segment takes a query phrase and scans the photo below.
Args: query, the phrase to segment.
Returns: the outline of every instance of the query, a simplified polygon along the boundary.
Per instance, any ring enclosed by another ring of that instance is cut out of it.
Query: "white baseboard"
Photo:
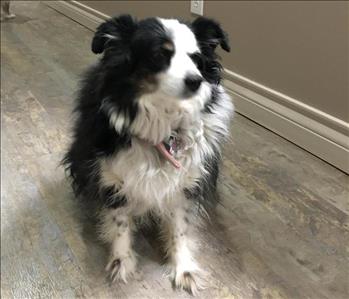
[[[310,152],[345,172],[349,174],[349,124],[324,112],[278,92],[242,76],[226,69],[224,84],[228,91],[233,95],[236,111],[258,123]],[[47,1],[44,3],[88,28],[94,30],[108,16],[88,7],[76,1]]]
[[[99,24],[110,16],[104,14],[85,5],[79,2],[75,1],[41,1],[50,7],[65,15],[70,18],[86,27],[94,31]]]
[[[316,115],[317,119],[322,119],[323,123],[308,116],[310,112],[305,108],[301,109],[304,104],[293,99],[293,105],[299,103],[297,110],[290,108],[283,103],[289,99],[287,97],[275,92],[272,99],[261,94],[265,93],[264,87],[251,86],[250,80],[246,79],[244,83],[245,87],[241,84],[242,76],[235,74],[230,71],[226,71],[227,77],[224,82],[225,88],[233,95],[236,111],[258,123],[290,141],[303,148],[345,172],[349,174],[349,124],[333,117],[321,111],[317,112],[313,107],[311,113]],[[261,93],[254,92],[258,87]],[[267,92],[274,92],[270,88]],[[235,75],[239,78],[234,79]],[[251,88],[247,88],[248,84]],[[331,122],[331,126],[327,125]]]

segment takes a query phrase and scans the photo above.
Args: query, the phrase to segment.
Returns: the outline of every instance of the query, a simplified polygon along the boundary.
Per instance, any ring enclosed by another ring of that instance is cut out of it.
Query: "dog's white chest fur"
[[[227,131],[227,122],[232,110],[231,100],[222,89],[220,104],[216,104],[214,113],[207,114],[202,112],[205,101],[211,96],[211,89],[207,84],[196,97],[182,102],[161,99],[154,97],[149,98],[145,97],[139,100],[139,111],[131,126],[132,131],[136,137],[132,138],[131,147],[120,151],[114,156],[100,160],[100,174],[102,186],[114,186],[120,195],[126,196],[131,206],[137,207],[137,211],[141,213],[150,209],[164,210],[169,203],[185,188],[193,187],[200,177],[204,175],[203,159],[213,154],[213,149],[219,147],[216,143],[219,134],[224,135]],[[175,168],[159,154],[154,145],[162,141],[169,136],[173,130],[178,130],[179,137],[183,142],[183,146],[180,150],[177,158],[183,166],[179,169]]]
[[[138,205],[137,210],[164,209],[166,205],[171,203],[171,199],[175,197],[179,191],[194,185],[196,180],[202,175],[202,163],[203,149],[200,149],[200,145],[204,140],[203,133],[204,125],[200,117],[200,110],[203,105],[194,98],[185,102],[155,101],[146,98],[140,99],[139,112],[132,125],[132,129],[136,136],[132,138],[131,147],[120,151],[117,155],[100,161],[101,181],[104,186],[115,186],[119,193],[126,196],[130,202]],[[179,136],[183,144],[179,151],[177,158],[182,164],[181,168],[177,169],[160,155],[154,145],[168,137],[174,129],[179,129]]]
[[[190,162],[185,165],[190,167],[185,169],[184,166],[180,169],[175,169],[173,165],[163,159],[154,147],[139,140],[133,138],[131,148],[121,152],[115,157],[104,160],[101,165],[103,184],[110,186],[112,185],[117,186],[119,193],[127,197],[131,205],[137,204],[137,210],[142,211],[154,208],[159,209],[164,209],[166,204],[170,204],[171,198],[173,198],[179,190],[183,190],[183,188],[192,186],[200,175],[200,171],[199,167],[194,165]],[[189,155],[183,155],[181,161],[190,159]]]

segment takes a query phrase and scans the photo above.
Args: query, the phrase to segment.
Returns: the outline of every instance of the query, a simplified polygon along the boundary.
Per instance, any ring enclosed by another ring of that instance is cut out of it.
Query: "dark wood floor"
[[[91,32],[42,4],[15,1],[12,7],[18,18],[1,24],[2,174],[1,225],[1,286],[2,298],[186,298],[190,296],[184,292],[174,291],[166,277],[154,244],[141,236],[137,239],[137,250],[140,255],[140,270],[135,280],[126,284],[109,285],[104,270],[107,254],[105,248],[96,241],[88,223],[81,219],[81,212],[76,207],[62,169],[57,166],[69,141],[70,112],[79,74],[85,67],[97,58],[90,53]],[[345,174],[276,135],[237,114],[231,130],[231,140],[225,147],[221,178],[219,186],[222,202],[217,211],[219,216],[209,228],[198,229],[201,237],[199,260],[210,273],[210,287],[199,294],[199,298],[298,298],[331,299],[348,298],[349,261],[348,214],[349,179]]]

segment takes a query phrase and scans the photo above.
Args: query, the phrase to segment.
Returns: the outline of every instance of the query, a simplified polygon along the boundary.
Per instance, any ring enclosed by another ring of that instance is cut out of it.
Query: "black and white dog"
[[[215,192],[221,145],[228,133],[229,122],[233,112],[233,104],[221,85],[221,66],[214,51],[219,44],[226,51],[230,50],[226,34],[216,21],[202,17],[189,24],[173,19],[150,18],[138,21],[126,14],[109,20],[99,26],[92,41],[92,52],[103,55],[100,60],[88,70],[83,80],[76,106],[77,119],[75,124],[73,142],[64,160],[72,178],[75,192],[84,198],[101,203],[98,212],[100,222],[99,226],[101,238],[111,246],[110,260],[106,268],[112,279],[126,281],[135,271],[136,257],[132,247],[132,235],[139,220],[149,215],[158,220],[164,239],[174,285],[194,293],[201,285],[201,270],[194,258],[192,245],[194,238],[190,231],[190,223],[195,221],[192,207],[208,205]]]

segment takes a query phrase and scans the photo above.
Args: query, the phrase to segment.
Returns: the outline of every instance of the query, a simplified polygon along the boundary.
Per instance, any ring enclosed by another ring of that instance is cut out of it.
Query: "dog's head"
[[[216,21],[204,17],[200,17],[190,24],[182,23],[177,20],[171,19],[149,18],[141,21],[137,21],[127,14],[110,19],[98,27],[92,42],[92,51],[97,54],[103,53],[102,62],[105,68],[119,76],[114,80],[123,80],[135,83],[144,92],[160,92],[169,97],[179,99],[193,97],[199,90],[204,80],[210,83],[219,83],[221,68],[214,50],[219,45],[226,51],[230,51],[227,35]]]

